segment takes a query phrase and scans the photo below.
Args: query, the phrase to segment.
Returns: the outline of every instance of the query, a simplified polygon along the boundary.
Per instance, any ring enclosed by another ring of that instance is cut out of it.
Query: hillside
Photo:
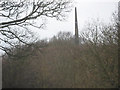
[[[118,65],[117,52],[117,46],[116,44],[106,45],[101,45],[97,46],[97,48],[92,45],[91,46],[86,43],[78,45],[71,43],[71,40],[62,40],[56,39],[58,40],[53,40],[47,43],[39,42],[34,44],[33,46],[38,46],[38,47],[31,50],[29,50],[23,53],[32,52],[29,56],[22,58],[15,58],[10,59],[10,58],[4,56],[3,63],[3,89],[4,87],[8,87],[15,88],[13,87],[22,88],[100,88],[117,87],[118,83],[118,73],[117,69]],[[19,51],[17,54],[20,55]],[[41,46],[43,45],[44,47]]]

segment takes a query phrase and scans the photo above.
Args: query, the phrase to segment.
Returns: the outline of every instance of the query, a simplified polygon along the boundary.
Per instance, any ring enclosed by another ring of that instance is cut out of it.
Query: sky
[[[118,0],[73,0],[74,2],[74,6],[72,10],[67,17],[67,19],[63,21],[58,21],[54,19],[47,19],[46,23],[46,27],[44,29],[40,30],[35,30],[36,33],[35,34],[39,36],[40,39],[46,39],[46,38],[48,39],[54,36],[55,34],[56,36],[58,32],[62,31],[66,31],[66,32],[68,31],[72,33],[73,35],[74,33],[74,26],[75,28],[74,24],[75,18],[74,13],[75,15],[74,7],[77,7],[77,11],[78,23],[79,33],[81,32],[84,27],[84,26],[86,23],[98,18],[102,21],[106,23],[109,23],[111,19],[112,15],[113,12],[117,10],[117,8]]]
[[[40,40],[41,39],[49,39],[53,37],[54,35],[58,35],[56,34],[61,31],[70,32],[74,35],[75,24],[74,25],[75,21],[75,12],[74,8],[75,7],[77,7],[77,13],[78,23],[78,27],[79,33],[83,30],[84,26],[86,23],[98,18],[102,21],[108,23],[110,22],[112,15],[112,13],[116,11],[117,9],[117,5],[119,0],[73,0],[74,4],[74,7],[73,6],[72,10],[67,16],[66,20],[62,21],[59,21],[55,19],[48,18],[46,21],[46,27],[43,29],[37,30],[39,29],[33,28],[30,29],[35,32],[35,36],[38,36]],[[38,25],[40,22],[41,21],[38,21]],[[0,52],[1,54],[1,49]]]

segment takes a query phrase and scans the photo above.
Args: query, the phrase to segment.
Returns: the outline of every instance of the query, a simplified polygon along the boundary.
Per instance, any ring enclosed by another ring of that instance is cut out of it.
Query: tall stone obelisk
[[[79,44],[79,37],[78,32],[78,28],[77,15],[77,8],[75,6],[75,43],[78,44]]]

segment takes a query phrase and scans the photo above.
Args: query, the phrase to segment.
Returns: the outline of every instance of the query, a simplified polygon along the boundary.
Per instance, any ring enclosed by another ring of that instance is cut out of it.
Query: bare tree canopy
[[[58,20],[63,20],[66,14],[65,13],[65,12],[69,12],[70,10],[71,5],[71,1],[69,0],[0,0],[0,49],[6,52],[6,53],[10,52],[10,49],[7,47],[10,46],[14,47],[18,45],[18,43],[26,44],[32,40],[29,38],[34,36],[30,30],[27,28],[30,26],[38,28],[42,28],[43,24],[44,24],[43,22],[38,25],[37,26],[36,21],[40,20],[41,23],[43,16],[44,18],[48,17],[55,18]]]

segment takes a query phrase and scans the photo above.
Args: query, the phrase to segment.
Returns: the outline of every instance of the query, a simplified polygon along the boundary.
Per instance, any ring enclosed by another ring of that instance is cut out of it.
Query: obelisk
[[[79,44],[79,39],[78,32],[78,28],[77,15],[77,8],[75,6],[75,43],[78,44]]]

